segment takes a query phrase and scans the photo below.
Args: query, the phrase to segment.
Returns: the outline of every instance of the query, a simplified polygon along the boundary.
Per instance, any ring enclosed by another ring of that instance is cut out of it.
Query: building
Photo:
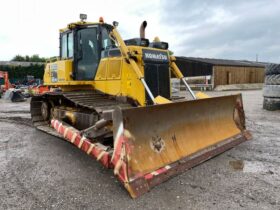
[[[220,85],[239,84],[260,83],[264,83],[264,77],[265,63],[255,62],[243,60],[233,60],[215,59],[205,58],[183,57],[176,57],[176,63],[182,72],[184,76],[188,77],[209,76],[211,85],[214,88]]]
[[[33,65],[43,65],[46,63],[42,62],[35,62],[19,61],[0,61],[0,66],[18,66],[27,67]]]

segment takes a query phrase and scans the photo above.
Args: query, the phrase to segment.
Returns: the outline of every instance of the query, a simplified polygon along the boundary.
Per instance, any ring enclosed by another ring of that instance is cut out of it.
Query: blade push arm
[[[184,84],[190,93],[192,95],[193,99],[197,99],[196,95],[194,93],[191,89],[187,82],[186,81],[185,77],[183,75],[177,66],[175,62],[176,58],[174,56],[170,56],[171,60],[171,62],[170,66],[172,71],[175,75],[177,78],[181,79]]]

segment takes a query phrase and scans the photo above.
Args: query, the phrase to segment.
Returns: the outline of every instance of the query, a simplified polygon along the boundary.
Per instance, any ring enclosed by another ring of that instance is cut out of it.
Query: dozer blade
[[[245,118],[243,108],[241,95],[233,95],[227,96],[201,99],[197,100],[157,105],[145,107],[126,109],[116,109],[113,114],[114,136],[114,152],[112,158],[115,173],[124,184],[131,196],[135,198],[148,191],[152,187],[166,180],[170,177],[175,175],[227,150],[240,143],[250,138],[250,134],[245,128]]]

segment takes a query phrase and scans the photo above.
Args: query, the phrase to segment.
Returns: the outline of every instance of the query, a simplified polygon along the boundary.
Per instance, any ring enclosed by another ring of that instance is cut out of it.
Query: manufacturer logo
[[[163,52],[152,50],[143,49],[143,59],[147,61],[158,62],[167,62],[169,61],[168,54],[165,52]]]
[[[161,54],[162,53],[158,54],[150,53],[145,53],[145,57],[151,59],[163,60],[167,60],[167,58],[168,60],[167,55]]]

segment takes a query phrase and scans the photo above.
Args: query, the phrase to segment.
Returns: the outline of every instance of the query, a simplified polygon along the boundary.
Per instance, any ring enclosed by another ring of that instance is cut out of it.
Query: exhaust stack
[[[145,29],[147,25],[147,21],[143,21],[140,27],[140,38],[145,38]]]

